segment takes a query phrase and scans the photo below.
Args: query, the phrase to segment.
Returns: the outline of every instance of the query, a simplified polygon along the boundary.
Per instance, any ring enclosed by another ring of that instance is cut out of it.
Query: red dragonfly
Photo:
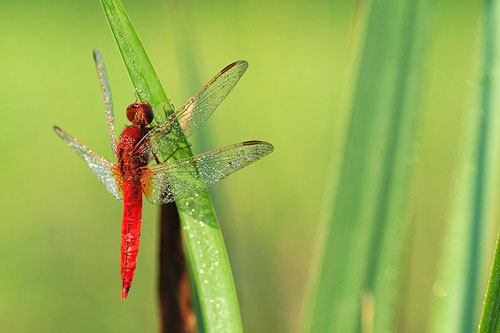
[[[94,59],[105,103],[105,109],[113,153],[118,162],[114,163],[95,153],[59,127],[54,126],[55,131],[88,165],[92,171],[114,197],[124,201],[121,244],[121,298],[126,299],[132,282],[137,260],[142,214],[142,192],[151,203],[164,204],[178,199],[190,197],[223,179],[230,174],[254,162],[273,151],[273,146],[269,143],[261,141],[247,141],[224,147],[191,157],[177,160],[169,158],[178,150],[183,149],[181,139],[190,136],[206,121],[233,88],[248,67],[247,61],[237,61],[225,67],[179,110],[154,127],[147,127],[153,121],[154,115],[151,106],[145,102],[133,103],[127,107],[126,114],[132,125],[127,126],[117,142],[114,130],[114,112],[109,82],[101,55],[95,49]],[[160,156],[168,156],[165,161],[160,161]]]

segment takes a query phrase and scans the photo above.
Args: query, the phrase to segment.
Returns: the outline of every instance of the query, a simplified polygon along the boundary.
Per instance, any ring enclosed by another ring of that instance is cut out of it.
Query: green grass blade
[[[500,0],[486,0],[484,9],[485,21],[485,43],[484,48],[483,73],[484,81],[482,87],[481,97],[482,115],[480,131],[480,142],[483,154],[480,154],[482,170],[478,170],[478,178],[481,177],[484,195],[482,209],[484,219],[490,218],[498,197],[496,188],[498,164],[500,132],[500,95],[497,91],[500,87],[497,71],[500,64]],[[480,323],[480,332],[500,332],[500,241],[497,240],[497,245],[493,262],[485,301]]]
[[[498,240],[492,267],[491,270],[491,274],[481,319],[480,323],[479,332],[491,333],[492,332],[500,332],[500,243]]]
[[[238,302],[227,255],[222,237],[208,193],[204,190],[195,197],[176,201],[186,242],[187,256],[191,266],[202,313],[202,324],[206,331],[211,332],[227,331],[232,332],[242,331]],[[129,73],[139,99],[149,102],[155,111],[155,118],[156,124],[165,118],[162,107],[166,104],[168,113],[172,110],[165,93],[139,38],[136,33],[122,5],[119,0],[101,0],[102,6]],[[192,156],[190,149],[183,149],[173,157],[182,158]]]
[[[330,194],[326,236],[311,304],[306,315],[306,332],[325,332],[392,331],[397,310],[397,295],[407,230],[407,204],[410,188],[415,148],[415,138],[419,120],[419,108],[418,103],[421,87],[422,60],[427,10],[427,1],[373,0],[368,10],[364,39],[359,55],[359,61],[350,104],[346,111],[349,115],[341,117],[346,123],[338,124],[339,128],[348,128],[341,140],[343,147],[333,156],[343,156],[339,168],[332,171],[335,188]]]
[[[497,78],[491,74],[500,61],[498,50],[498,28],[499,10],[498,1],[487,1],[484,10],[484,36],[481,49],[482,53],[481,67],[483,82],[478,87],[476,107],[467,114],[462,153],[454,185],[455,198],[450,212],[443,252],[439,268],[438,279],[434,286],[435,295],[431,316],[431,332],[471,332],[476,330],[479,318],[479,307],[483,292],[482,283],[484,258],[488,257],[485,251],[494,205],[497,163],[499,133],[498,129],[500,124],[498,94],[494,93],[494,86],[498,89]],[[494,282],[496,269],[494,263],[487,299],[483,316],[484,324],[484,332],[493,332],[491,324],[486,322],[492,317],[485,314],[491,311],[491,301],[495,302],[498,295]],[[498,308],[494,314],[498,315]]]
[[[404,32],[399,54],[395,94],[393,102],[391,131],[388,137],[388,141],[394,140],[390,145],[385,164],[386,183],[382,187],[376,221],[374,238],[371,245],[370,258],[371,264],[369,268],[366,289],[373,290],[375,317],[373,327],[375,332],[385,332],[391,330],[395,331],[394,324],[399,312],[399,293],[401,289],[401,279],[405,269],[405,258],[408,235],[408,225],[411,219],[408,215],[407,207],[411,188],[416,146],[416,134],[419,124],[421,107],[420,103],[423,87],[423,79],[422,75],[424,58],[428,38],[428,29],[431,7],[428,0],[410,1],[406,3],[402,18],[402,28]]]
[[[168,112],[172,113],[172,108],[157,75],[141,42],[131,22],[120,1],[101,1],[102,6],[114,37],[130,76],[132,82],[136,90],[137,97],[142,101],[148,101],[155,112],[155,117],[151,125],[156,125],[166,119],[164,112],[161,111],[164,104]]]

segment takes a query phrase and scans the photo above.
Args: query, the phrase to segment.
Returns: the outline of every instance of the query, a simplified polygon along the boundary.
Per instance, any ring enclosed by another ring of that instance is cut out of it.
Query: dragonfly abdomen
[[[126,181],[124,184],[124,208],[122,224],[121,255],[121,269],[122,299],[126,299],[129,291],[135,270],[139,246],[141,222],[142,216],[142,192],[140,182]]]

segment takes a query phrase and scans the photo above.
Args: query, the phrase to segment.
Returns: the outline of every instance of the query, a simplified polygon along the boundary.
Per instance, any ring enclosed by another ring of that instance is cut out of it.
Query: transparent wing
[[[234,172],[256,161],[272,152],[274,148],[270,143],[259,141],[247,141],[218,149],[185,159],[144,167],[141,179],[141,184],[145,195],[150,202],[160,204],[171,202],[178,199],[189,197],[217,183]]]
[[[108,191],[116,198],[123,201],[123,179],[120,173],[117,165],[100,156],[86,147],[76,139],[58,127],[54,126],[54,129],[57,135],[61,137],[70,147],[74,151],[81,157],[82,157],[97,177],[105,186]]]
[[[247,69],[248,65],[247,61],[237,61],[227,66],[213,78],[177,112],[173,114],[170,118],[154,127],[141,141],[136,148],[139,153],[143,153],[151,150],[160,156],[167,156],[173,152],[178,143],[179,138],[188,137],[194,133],[208,119],[218,106],[230,92]],[[178,124],[174,121],[178,119]]]
[[[98,77],[103,95],[105,104],[105,110],[107,121],[109,128],[109,132],[111,141],[112,149],[115,158],[118,158],[116,151],[117,151],[117,141],[116,136],[114,130],[114,112],[111,91],[109,81],[103,59],[101,55],[97,49],[94,49],[93,54],[95,64]]]
[[[181,126],[187,138],[196,131],[206,121],[234,87],[246,70],[249,64],[245,61],[237,61],[227,66],[213,78],[194,96],[179,110],[180,117],[178,119]]]

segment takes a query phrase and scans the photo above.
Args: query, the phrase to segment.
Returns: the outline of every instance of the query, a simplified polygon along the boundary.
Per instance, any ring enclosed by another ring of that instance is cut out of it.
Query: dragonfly
[[[190,157],[178,159],[171,158],[178,151],[187,148],[184,139],[190,136],[206,121],[234,87],[248,67],[247,61],[237,61],[227,66],[216,75],[180,109],[168,116],[164,106],[166,120],[151,127],[154,117],[152,106],[145,101],[136,101],[127,107],[126,115],[131,124],[127,126],[117,141],[114,128],[114,109],[109,81],[102,56],[98,51],[94,50],[94,60],[105,104],[105,110],[113,154],[117,161],[115,164],[91,150],[74,137],[55,125],[55,133],[63,140],[84,160],[98,179],[115,198],[124,201],[121,241],[121,259],[120,270],[122,299],[127,299],[136,267],[139,245],[142,216],[142,194],[153,204],[165,204],[179,199],[191,197],[220,181],[231,174],[269,154],[274,150],[273,145],[267,142],[255,140],[241,142]],[[164,161],[161,156],[166,156]]]

